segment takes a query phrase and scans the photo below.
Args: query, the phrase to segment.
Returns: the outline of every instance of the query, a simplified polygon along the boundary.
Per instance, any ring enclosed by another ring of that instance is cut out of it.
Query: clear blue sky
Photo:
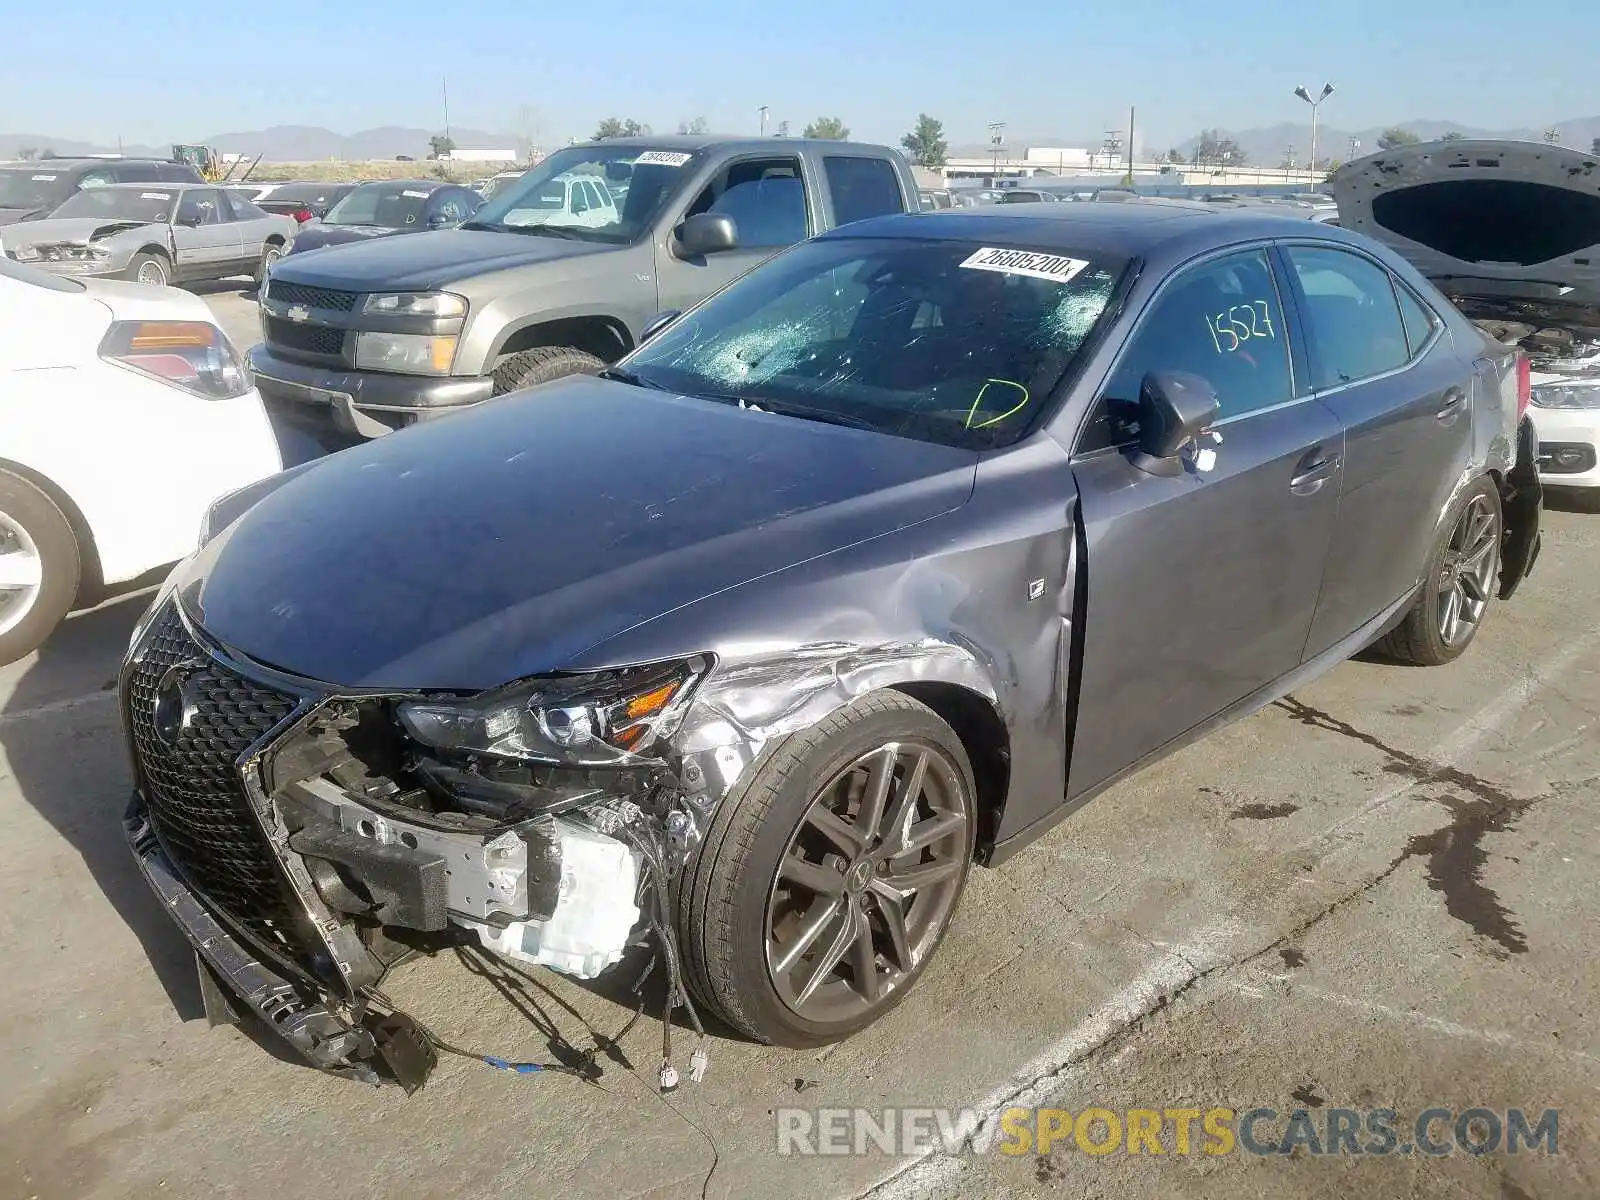
[[[120,0],[10,5],[0,48],[0,130],[97,141],[166,142],[281,124],[319,125],[344,133],[384,124],[440,127],[440,75],[448,75],[452,126],[512,132],[535,123],[545,144],[589,132],[603,115],[631,116],[668,132],[682,119],[705,115],[717,131],[754,131],[761,103],[797,130],[816,114],[839,115],[857,137],[894,142],[924,110],[944,120],[950,141],[982,141],[985,121],[1005,119],[1016,141],[1051,133],[1083,137],[1125,123],[1129,104],[1138,105],[1142,141],[1173,143],[1207,126],[1242,127],[1306,120],[1307,108],[1289,95],[1294,85],[1334,80],[1339,90],[1323,109],[1324,122],[1345,130],[1422,116],[1492,127],[1534,125],[1600,113],[1600,33],[1592,0],[1524,0],[1512,5],[1476,0],[1230,0],[1226,4],[1137,0],[1088,5],[1048,0],[818,0],[783,6],[740,0],[684,0],[669,4],[575,3],[568,0],[342,0],[333,4],[255,3],[141,8]]]

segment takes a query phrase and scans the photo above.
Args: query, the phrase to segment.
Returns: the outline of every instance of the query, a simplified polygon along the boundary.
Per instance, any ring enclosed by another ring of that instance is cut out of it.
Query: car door
[[[239,270],[255,271],[265,250],[267,236],[270,232],[280,229],[278,222],[242,195],[225,191],[221,193],[225,222],[231,222],[239,238]]]
[[[242,256],[240,236],[236,222],[224,221],[220,191],[213,188],[189,188],[181,193],[174,216],[173,233],[175,252],[174,275],[180,279],[198,279],[221,278],[237,270]]]
[[[657,247],[656,260],[661,309],[686,309],[779,251],[808,237],[811,229],[809,183],[799,155],[753,155],[732,160],[715,173],[678,216],[678,222],[702,212],[723,212],[734,219],[739,240],[735,248],[714,254],[684,258],[674,252],[674,238],[670,235]]]
[[[1068,795],[1087,792],[1203,722],[1271,684],[1300,664],[1337,518],[1342,434],[1338,420],[1312,396],[1301,372],[1276,266],[1266,247],[1227,251],[1180,268],[1156,291],[1103,386],[1073,455],[1087,577]],[[1152,475],[1135,465],[1136,400],[1146,372],[1184,370],[1205,377],[1222,403],[1212,438],[1178,476]]]
[[[1407,595],[1419,579],[1439,521],[1471,454],[1471,366],[1454,349],[1439,317],[1377,261],[1351,247],[1307,243],[1284,246],[1285,275],[1304,316],[1311,381],[1317,396],[1344,424],[1346,450],[1341,511],[1319,605],[1305,649],[1309,658],[1321,653]]]

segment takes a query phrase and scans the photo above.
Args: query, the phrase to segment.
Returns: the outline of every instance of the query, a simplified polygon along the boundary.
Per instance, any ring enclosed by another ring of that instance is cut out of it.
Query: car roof
[[[466,185],[456,184],[451,181],[443,181],[436,179],[386,179],[384,180],[367,180],[351,185],[357,187],[371,187],[380,186],[397,187],[407,189],[423,189],[434,190],[449,186],[465,187]]]
[[[1185,255],[1218,246],[1261,238],[1308,236],[1331,241],[1352,241],[1340,231],[1313,224],[1302,217],[1273,214],[1270,209],[1249,210],[1142,202],[1115,204],[1002,205],[901,214],[868,219],[825,233],[822,238],[875,237],[941,240],[977,244],[1014,244],[1059,252],[1096,250],[1122,258]]]
[[[203,181],[198,182],[190,180],[147,180],[135,182],[119,182],[104,184],[85,189],[89,191],[110,190],[147,190],[153,188],[158,188],[163,191],[177,191],[197,189],[215,189],[226,185]]]
[[[858,150],[864,147],[887,152],[887,147],[862,142],[794,137],[736,137],[724,135],[643,135],[605,139],[601,142],[578,143],[579,146],[613,146],[625,148],[679,150],[691,153],[714,147],[742,152],[762,150],[775,154],[807,148],[823,150],[848,146]]]

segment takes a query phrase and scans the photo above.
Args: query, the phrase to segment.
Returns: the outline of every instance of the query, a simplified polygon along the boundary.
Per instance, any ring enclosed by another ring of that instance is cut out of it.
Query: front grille
[[[343,346],[345,330],[320,325],[300,324],[270,316],[265,321],[267,342],[290,349],[323,355],[340,355]]]
[[[297,701],[244,678],[208,656],[186,631],[173,603],[169,601],[146,640],[141,659],[131,672],[124,698],[125,714],[143,779],[149,820],[173,864],[223,915],[261,941],[298,959],[320,947],[282,873],[248,800],[235,762],[249,747],[291,714]]]
[[[272,300],[290,304],[298,304],[313,308],[345,312],[352,311],[359,297],[358,293],[324,288],[273,279],[269,286],[269,293]]]

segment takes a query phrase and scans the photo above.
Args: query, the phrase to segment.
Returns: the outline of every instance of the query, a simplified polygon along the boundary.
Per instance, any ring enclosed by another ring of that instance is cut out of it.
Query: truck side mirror
[[[1213,423],[1220,412],[1220,402],[1208,381],[1194,373],[1179,371],[1156,371],[1145,374],[1141,383],[1138,407],[1139,443],[1133,464],[1151,475],[1175,476],[1182,472],[1180,453],[1184,447]]]
[[[680,257],[699,257],[736,248],[738,242],[737,227],[732,217],[722,213],[700,213],[689,217],[674,229]]]
[[[638,339],[639,344],[643,344],[660,332],[680,315],[680,310],[673,309],[661,312],[652,318],[643,328]]]

